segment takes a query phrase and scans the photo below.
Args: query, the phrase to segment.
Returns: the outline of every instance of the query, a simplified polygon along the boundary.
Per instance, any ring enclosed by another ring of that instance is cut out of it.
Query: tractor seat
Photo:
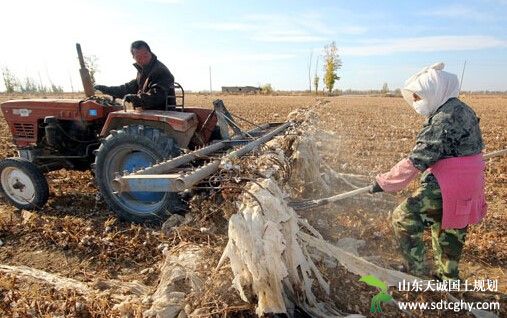
[[[168,95],[166,101],[166,110],[174,110],[178,108],[184,109],[184,90],[181,85],[177,82],[175,82],[169,89]]]

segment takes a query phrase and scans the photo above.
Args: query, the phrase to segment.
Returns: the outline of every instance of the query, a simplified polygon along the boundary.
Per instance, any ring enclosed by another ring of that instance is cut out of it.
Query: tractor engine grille
[[[14,123],[14,137],[17,138],[23,138],[32,139],[35,137],[35,133],[34,124],[28,123]]]

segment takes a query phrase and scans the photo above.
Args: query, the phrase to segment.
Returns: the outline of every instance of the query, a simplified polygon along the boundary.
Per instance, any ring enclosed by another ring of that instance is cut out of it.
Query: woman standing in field
[[[486,215],[486,207],[484,191],[484,170],[485,164],[482,156],[483,142],[479,125],[479,119],[471,108],[457,98],[459,94],[459,82],[456,75],[443,71],[444,63],[437,63],[422,70],[407,80],[402,93],[405,100],[420,114],[428,118],[417,137],[416,144],[409,156],[399,162],[388,172],[377,176],[371,192],[395,192],[402,189],[422,171],[420,188],[397,207],[391,216],[394,231],[410,273],[419,276],[428,275],[429,271],[425,259],[425,248],[422,235],[426,227],[430,227],[435,261],[435,275],[439,280],[459,279],[458,263],[463,249],[468,225],[477,223]]]

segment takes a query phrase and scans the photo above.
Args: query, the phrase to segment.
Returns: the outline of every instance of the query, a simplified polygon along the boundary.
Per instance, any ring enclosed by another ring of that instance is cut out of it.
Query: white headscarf
[[[459,96],[459,82],[457,76],[454,74],[443,71],[444,63],[440,62],[424,68],[419,72],[414,75],[407,80],[402,91],[403,98],[414,108],[416,112],[424,116],[429,117],[442,105],[450,98]],[[421,98],[421,100],[414,102],[412,94],[415,93]]]

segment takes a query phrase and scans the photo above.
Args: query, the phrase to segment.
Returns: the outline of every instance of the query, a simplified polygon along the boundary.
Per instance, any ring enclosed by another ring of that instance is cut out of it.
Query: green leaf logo
[[[379,293],[378,293],[372,297],[370,311],[372,313],[378,313],[382,312],[381,303],[386,302],[393,300],[393,297],[387,293],[387,284],[373,275],[365,275],[358,280],[365,283],[370,286],[376,287],[380,289]]]

